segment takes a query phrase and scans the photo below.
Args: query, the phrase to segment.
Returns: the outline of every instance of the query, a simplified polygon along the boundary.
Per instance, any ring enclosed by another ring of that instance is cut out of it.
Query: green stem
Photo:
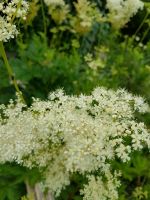
[[[46,19],[44,8],[43,0],[40,0],[41,4],[42,13],[43,21],[44,30],[45,40],[46,41],[47,34],[47,30]]]
[[[150,25],[144,33],[141,39],[141,43],[142,43],[150,30]]]
[[[149,14],[147,11],[146,14],[144,18],[139,26],[133,36],[134,39],[139,31],[140,31],[144,24]]]
[[[13,83],[14,86],[19,96],[23,103],[25,103],[24,97],[23,97],[22,93],[19,88],[16,80],[12,69],[8,61],[6,53],[4,47],[3,42],[0,42],[0,52],[4,61],[5,66],[8,73],[10,79]]]
[[[12,24],[16,16],[18,11],[21,6],[22,0],[20,0],[18,3],[16,10],[11,20],[11,24]]]

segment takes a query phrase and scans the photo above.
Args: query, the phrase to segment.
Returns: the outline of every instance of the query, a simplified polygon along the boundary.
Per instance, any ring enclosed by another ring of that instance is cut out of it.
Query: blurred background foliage
[[[52,11],[47,8],[42,0],[30,0],[30,10],[25,22],[20,28],[20,34],[17,39],[6,44],[7,54],[12,67],[15,73],[18,84],[25,97],[26,101],[30,105],[33,96],[44,99],[47,98],[49,92],[58,88],[63,88],[69,94],[89,93],[94,87],[99,86],[116,89],[122,87],[135,94],[142,95],[150,104],[150,42],[149,38],[150,34],[150,19],[149,12],[150,6],[148,2],[143,11],[138,12],[125,27],[117,32],[108,22],[100,23],[93,19],[94,22],[90,28],[82,29],[78,25],[78,20],[72,0],[65,0],[70,5],[72,17],[69,16],[65,21],[62,20],[63,16],[60,16],[60,8]],[[150,199],[150,156],[146,149],[142,153],[136,152],[129,163],[123,164],[118,161],[113,163],[114,168],[120,169],[123,173],[122,182],[123,183],[119,191],[119,200],[125,200]],[[26,180],[32,185],[41,179],[40,174],[36,169],[28,170],[20,166],[8,163],[0,166],[0,200],[19,200],[22,196],[26,194]],[[0,63],[0,103],[7,104],[11,98],[15,98],[15,91],[12,84],[9,80],[1,58]],[[83,198],[79,195],[80,185],[85,180],[76,173],[72,179],[72,184],[63,191],[58,200],[80,200]],[[104,15],[108,12],[105,8],[105,1],[95,0],[91,0]],[[137,121],[140,117],[150,128],[150,114],[142,116],[137,116]],[[73,23],[73,28],[69,23]]]

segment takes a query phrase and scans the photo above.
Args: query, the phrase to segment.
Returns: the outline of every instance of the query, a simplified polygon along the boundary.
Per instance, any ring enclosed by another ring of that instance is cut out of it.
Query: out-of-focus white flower
[[[65,4],[64,0],[44,0],[45,4],[48,6],[64,6]]]
[[[107,4],[106,5],[109,11],[108,17],[110,22],[112,23],[113,27],[117,28],[118,29],[123,27],[130,19],[132,17],[137,13],[139,9],[143,9],[144,5],[144,3],[140,0],[107,0]]]

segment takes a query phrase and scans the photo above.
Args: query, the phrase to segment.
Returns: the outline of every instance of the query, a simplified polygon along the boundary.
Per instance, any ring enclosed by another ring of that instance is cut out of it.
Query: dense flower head
[[[138,11],[139,9],[143,9],[144,5],[144,3],[140,0],[107,0],[107,5],[106,5],[109,10],[109,15],[108,13],[109,20],[115,28],[122,28],[126,23],[130,21],[130,18],[134,16]]]
[[[25,20],[28,8],[28,3],[24,0],[14,0],[8,1],[10,0],[5,0],[1,2],[0,3],[0,41],[6,42],[7,41],[12,38],[18,34],[18,32],[17,28],[15,24],[15,19],[17,18]]]
[[[116,91],[108,90],[104,88],[96,88],[88,97],[82,94],[79,96],[71,96],[65,95],[63,91],[59,90],[50,94],[48,101],[42,101],[38,99],[33,99],[32,105],[28,108],[18,100],[15,104],[12,100],[8,106],[0,105],[1,114],[0,121],[0,162],[2,163],[14,161],[30,168],[35,167],[44,168],[43,174],[45,178],[44,184],[53,192],[58,196],[63,188],[69,184],[72,173],[78,173],[82,175],[87,175],[88,183],[82,191],[85,200],[96,200],[95,196],[98,195],[99,199],[118,199],[117,188],[119,184],[116,173],[111,173],[111,168],[110,161],[117,158],[124,162],[130,161],[130,155],[132,151],[142,149],[144,145],[150,146],[150,134],[143,123],[135,121],[134,113],[139,112],[143,113],[148,111],[149,107],[141,97],[134,96],[122,89]],[[89,188],[95,187],[94,192],[89,192]],[[93,175],[95,171],[100,172],[97,176]],[[98,188],[103,188],[103,192],[98,190]],[[103,176],[105,176],[105,182],[103,182]],[[106,189],[108,192],[106,195]]]
[[[10,39],[10,38],[14,38],[15,37],[13,36],[18,34],[18,32],[15,25],[10,24],[12,23],[6,22],[6,20],[2,17],[0,17],[0,41],[4,41],[4,42]]]

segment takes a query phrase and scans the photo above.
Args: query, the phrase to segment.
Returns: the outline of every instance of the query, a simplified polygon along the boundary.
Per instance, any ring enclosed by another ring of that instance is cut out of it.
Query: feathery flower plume
[[[82,94],[79,96],[68,96],[61,90],[51,93],[48,101],[42,101],[38,99],[34,99],[32,104],[29,108],[19,100],[16,102],[10,101],[8,106],[0,105],[1,112],[0,123],[0,163],[10,162],[14,161],[30,168],[37,166],[42,171],[44,166],[43,175],[45,179],[44,185],[48,187],[57,197],[63,188],[70,183],[70,178],[74,172],[86,176],[87,174],[88,183],[81,192],[84,196],[84,200],[107,199],[114,200],[118,198],[117,189],[119,187],[118,172],[112,173],[111,168],[110,161],[119,159],[123,162],[129,161],[131,152],[142,149],[144,145],[150,147],[150,134],[143,123],[136,121],[134,115],[135,111],[143,113],[148,111],[149,107],[141,97],[134,96],[122,89],[116,91],[108,90],[104,88],[96,88],[89,97]],[[94,174],[95,170],[97,175]]]

